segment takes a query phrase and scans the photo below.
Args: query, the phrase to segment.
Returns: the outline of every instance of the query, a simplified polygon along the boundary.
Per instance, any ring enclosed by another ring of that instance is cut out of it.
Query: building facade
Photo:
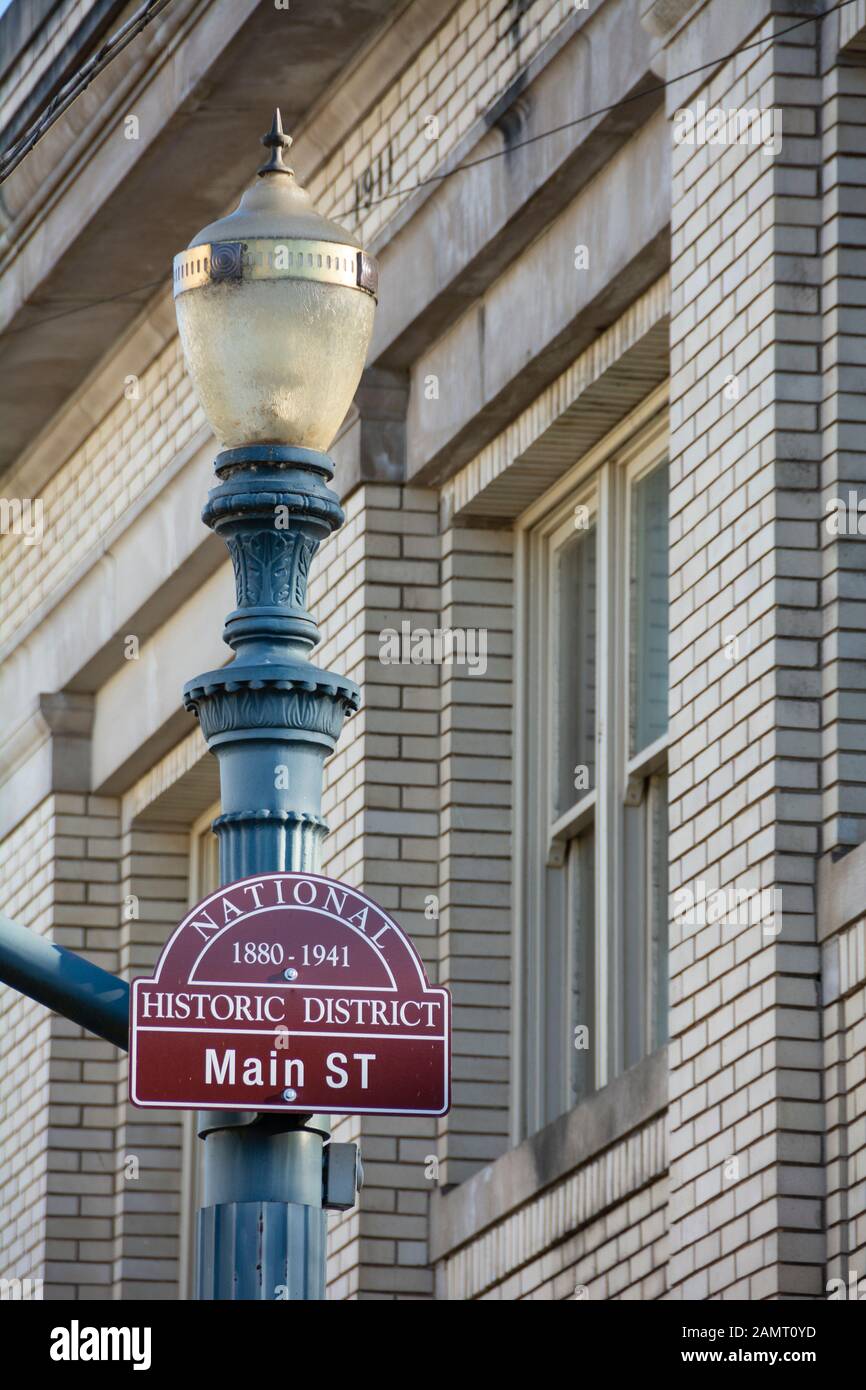
[[[399,920],[454,1003],[454,1106],[443,1119],[341,1118],[334,1137],[360,1142],[367,1179],[355,1210],[330,1219],[328,1279],[331,1299],[822,1299],[866,1274],[866,560],[863,551],[866,177],[866,0],[293,0],[171,0],[67,108],[6,179],[0,204],[0,707],[0,906],[14,920],[128,978],[148,972],[172,927],[218,880],[212,820],[219,813],[216,765],[179,696],[185,679],[229,659],[220,632],[234,595],[230,560],[200,519],[216,449],[183,366],[171,298],[171,256],[238,201],[275,103],[294,138],[291,163],[321,212],[353,230],[380,261],[379,306],[367,370],[332,452],[346,520],[315,560],[309,603],[324,633],[315,661],[356,680],[364,698],[326,769],[326,874],[364,888]],[[51,1299],[187,1299],[199,1157],[193,1117],[130,1107],[125,1054],[5,988],[0,992],[0,1276],[38,1281]],[[9,148],[136,6],[97,0],[16,0],[0,19],[0,146]]]

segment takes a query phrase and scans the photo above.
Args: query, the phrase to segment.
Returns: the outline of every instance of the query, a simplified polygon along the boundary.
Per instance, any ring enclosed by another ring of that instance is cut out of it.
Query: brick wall
[[[44,532],[41,544],[23,545],[17,537],[3,536],[0,541],[0,640],[6,641],[88,556],[98,552],[98,541],[142,494],[151,481],[175,459],[195,430],[206,426],[184,369],[179,339],[174,338],[154,359],[136,383],[127,386],[119,373],[116,385],[118,402],[42,489]],[[13,495],[13,481],[4,495]],[[138,393],[127,399],[125,389]]]
[[[363,706],[344,730],[337,752],[326,766],[324,815],[335,828],[324,847],[324,872],[364,888],[400,921],[419,949],[432,981],[437,980],[437,921],[425,914],[425,897],[438,891],[439,667],[381,664],[380,633],[408,620],[414,627],[435,627],[439,622],[440,578],[437,496],[427,490],[370,483],[356,490],[346,502],[347,524],[326,543],[313,567],[309,605],[322,629],[323,640],[315,655],[316,663],[342,672],[363,685]],[[334,1138],[361,1141],[366,1180],[357,1209],[331,1221],[328,1276],[330,1298],[424,1298],[432,1294],[432,1275],[427,1267],[426,1211],[430,1186],[424,1158],[435,1153],[434,1120],[367,1116],[336,1121]]]
[[[48,1207],[48,1156],[46,1142],[50,1080],[80,1079],[80,1065],[74,1060],[51,1062],[51,1019],[40,1006],[0,984],[0,1253],[0,1278],[46,1279],[46,1218]],[[51,935],[53,888],[52,800],[47,798],[0,846],[0,903],[7,914],[40,935]]]
[[[780,890],[784,922],[779,936],[766,936],[760,925],[673,926],[671,957],[671,1288],[679,1298],[761,1298],[817,1294],[822,1284],[820,1049],[813,883],[817,845],[820,691],[817,599],[818,361],[817,239],[818,185],[813,34],[808,26],[767,48],[744,51],[697,94],[710,106],[783,108],[783,150],[774,160],[754,145],[674,145],[672,226],[671,425],[671,891],[704,881],[708,889]],[[733,400],[722,389],[732,374],[740,387]],[[768,38],[783,15],[760,31]]]
[[[183,1121],[179,1112],[137,1109],[127,1101],[128,1055],[119,1054],[115,1063],[117,1092],[116,1139],[114,1158],[114,1213],[113,1283],[115,1296],[126,1299],[177,1298],[179,1286],[181,1179],[183,1159]],[[121,892],[119,970],[128,980],[150,972],[169,934],[184,916],[188,905],[190,835],[186,826],[147,823],[125,829],[120,848]]]
[[[114,1120],[116,1049],[61,1017],[52,1016],[52,1060],[64,1063],[64,1083],[53,1088],[49,1112],[49,1216],[47,1227],[50,1248],[46,1268],[46,1297],[103,1300],[109,1287],[113,1229]],[[114,799],[90,796],[57,797],[55,803],[53,940],[111,971],[117,970],[119,807]]]
[[[452,1111],[439,1123],[440,1182],[457,1183],[506,1150],[509,1133],[508,1081],[511,1027],[511,842],[513,702],[512,675],[513,591],[513,535],[510,530],[454,528],[443,535],[442,628],[483,632],[487,643],[486,671],[472,675],[466,666],[445,666],[442,672],[441,842],[438,887],[440,899],[440,982],[452,990],[454,1013]]]
[[[113,1227],[114,1120],[116,1048],[3,988],[9,1065],[4,1082],[3,1137],[11,1152],[4,1173],[3,1213],[14,1225],[3,1233],[4,1258],[17,1265],[23,1258],[41,1258],[45,1297],[104,1298],[110,1279]],[[59,794],[49,798],[3,844],[6,860],[0,880],[4,910],[16,920],[111,971],[116,969],[119,822],[117,802],[106,798]],[[41,1226],[42,1252],[33,1243]]]
[[[388,197],[389,190],[408,191],[431,174],[479,116],[505,91],[550,35],[575,11],[571,0],[464,0],[340,149],[310,183],[310,191],[324,210],[326,198],[333,199],[328,215],[353,227],[366,244],[379,232],[405,201],[401,196]],[[362,193],[360,208],[356,200],[356,184],[370,168],[377,183],[370,193]],[[431,121],[438,122],[438,135],[431,139]]]

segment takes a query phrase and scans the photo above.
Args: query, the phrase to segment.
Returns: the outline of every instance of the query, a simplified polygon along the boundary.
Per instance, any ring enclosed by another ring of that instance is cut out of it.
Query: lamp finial
[[[294,172],[283,163],[283,150],[287,150],[292,144],[292,138],[283,132],[280,110],[276,107],[270,131],[261,138],[261,143],[271,151],[269,160],[257,170],[258,176],[264,176],[269,174],[282,173],[290,175]]]

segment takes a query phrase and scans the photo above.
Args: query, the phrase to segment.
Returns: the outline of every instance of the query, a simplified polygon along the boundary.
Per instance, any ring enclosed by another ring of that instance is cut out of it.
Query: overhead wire
[[[0,157],[0,183],[7,178],[70,105],[134,38],[169,4],[171,0],[146,0],[139,10],[87,60],[85,64],[61,87],[42,112],[32,127],[21,136]]]

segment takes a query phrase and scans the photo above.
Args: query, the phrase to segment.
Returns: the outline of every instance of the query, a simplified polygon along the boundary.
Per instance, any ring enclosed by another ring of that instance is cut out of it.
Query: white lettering
[[[354,1060],[361,1062],[361,1089],[368,1089],[368,1063],[376,1061],[376,1054],[353,1054],[353,1055]]]
[[[205,1055],[205,1084],[234,1084],[235,1078],[235,1051],[230,1049],[226,1050],[220,1066],[216,1050],[208,1048]]]
[[[336,1089],[343,1089],[348,1083],[348,1073],[340,1063],[346,1064],[347,1060],[346,1055],[339,1052],[329,1054],[326,1063],[329,1069],[326,1079],[327,1086]]]
[[[147,1327],[82,1327],[77,1319],[73,1319],[69,1327],[56,1327],[51,1331],[50,1359],[57,1361],[132,1361],[134,1371],[150,1369],[151,1364],[151,1329]]]

